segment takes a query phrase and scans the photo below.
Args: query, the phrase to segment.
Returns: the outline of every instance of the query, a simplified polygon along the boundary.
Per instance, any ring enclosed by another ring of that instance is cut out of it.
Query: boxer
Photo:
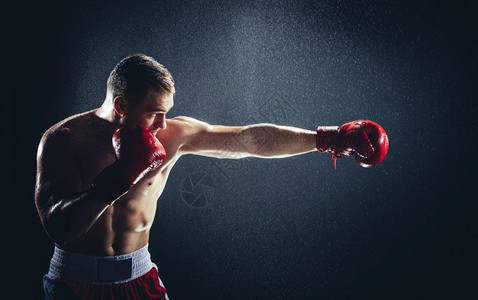
[[[359,164],[365,167],[375,166],[383,160],[388,150],[388,138],[382,127],[372,121],[364,120],[353,121],[340,126],[320,126],[314,131],[299,128],[269,124],[255,124],[244,126],[231,126],[213,125],[185,116],[167,119],[166,115],[173,108],[175,90],[173,78],[167,69],[152,58],[142,54],[133,54],[120,61],[108,77],[106,98],[99,108],[72,116],[54,125],[44,133],[38,147],[35,203],[44,229],[54,243],[54,252],[48,273],[44,277],[44,291],[47,299],[169,299],[165,288],[158,275],[158,268],[151,260],[148,250],[149,234],[154,219],[157,203],[172,168],[182,155],[191,154],[222,158],[264,157],[287,157],[315,151],[332,154],[334,160],[345,155],[354,155]],[[228,144],[227,150],[222,146]]]

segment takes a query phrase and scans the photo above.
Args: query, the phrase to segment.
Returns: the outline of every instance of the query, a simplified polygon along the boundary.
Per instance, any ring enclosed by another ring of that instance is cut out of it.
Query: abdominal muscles
[[[85,234],[62,247],[64,250],[92,255],[105,256],[126,254],[137,250],[146,245],[149,239],[149,233],[155,217],[158,198],[164,188],[164,179],[159,173],[159,176],[152,176],[149,178],[145,178],[132,187],[130,191],[122,197],[116,200],[113,205],[107,208],[96,222]]]

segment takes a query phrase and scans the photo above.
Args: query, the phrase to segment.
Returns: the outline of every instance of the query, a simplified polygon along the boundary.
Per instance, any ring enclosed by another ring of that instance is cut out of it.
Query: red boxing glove
[[[137,125],[129,127],[120,127],[113,135],[112,140],[117,160],[116,167],[124,183],[131,186],[139,181],[146,173],[159,167],[165,158],[165,149],[158,139],[145,127],[141,125]]]
[[[113,134],[112,142],[117,160],[114,164],[110,165],[94,179],[93,186],[108,198],[109,205],[120,196],[130,189],[132,185],[136,184],[147,173],[159,167],[165,158],[166,152],[163,146],[157,138],[145,127],[141,125],[133,125],[135,126],[121,127]]]
[[[367,120],[357,120],[346,123],[340,127],[334,126],[318,126],[317,131],[316,145],[319,152],[324,153],[324,152],[333,153],[334,165],[336,167],[336,159],[343,155],[354,155],[358,163],[364,167],[372,167],[377,165],[382,162],[388,152],[389,144],[388,136],[383,128],[375,122]]]

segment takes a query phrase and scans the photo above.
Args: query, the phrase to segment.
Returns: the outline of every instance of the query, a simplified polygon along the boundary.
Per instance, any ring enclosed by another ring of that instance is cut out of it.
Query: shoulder
[[[207,123],[196,119],[191,117],[183,116],[179,116],[166,120],[167,126],[165,130],[160,130],[155,136],[162,142],[166,149],[167,153],[182,153],[181,150],[185,148],[185,146],[189,145],[192,140],[201,136],[202,136],[202,133],[207,132],[211,126]]]
[[[169,121],[173,124],[184,127],[204,126],[210,126],[209,124],[205,122],[191,117],[185,116],[178,116],[168,120]]]
[[[185,137],[197,138],[201,138],[212,135],[217,134],[222,134],[235,133],[240,132],[243,128],[243,126],[234,126],[216,125],[212,125],[200,120],[185,116],[180,116],[168,120],[167,123],[168,127],[172,128],[171,132],[175,131],[175,133],[181,135]]]
[[[213,128],[211,125],[205,122],[191,117],[185,116],[179,116],[168,120],[167,123],[168,127],[169,127],[178,133],[185,135],[188,135],[202,131],[206,131]]]
[[[91,112],[85,112],[87,113],[77,114],[69,117],[55,124],[45,131],[42,136],[39,144],[38,153],[38,157],[42,154],[44,150],[52,150],[57,148],[61,148],[63,149],[71,147],[76,135],[80,132],[86,123],[88,123],[87,119],[90,118]]]

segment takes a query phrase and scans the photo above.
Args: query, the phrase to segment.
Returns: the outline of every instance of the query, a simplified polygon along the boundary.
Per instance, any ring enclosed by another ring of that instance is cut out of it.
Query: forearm
[[[109,206],[103,195],[97,191],[92,186],[88,189],[73,197],[66,197],[60,200],[48,210],[44,220],[44,225],[46,230],[52,239],[58,244],[66,244],[84,234],[88,231]]]
[[[242,144],[250,156],[266,158],[276,158],[287,157],[314,151],[316,151],[316,132],[300,128],[288,126],[283,126],[271,124],[256,124],[246,126],[242,129],[237,138],[238,142]]]

